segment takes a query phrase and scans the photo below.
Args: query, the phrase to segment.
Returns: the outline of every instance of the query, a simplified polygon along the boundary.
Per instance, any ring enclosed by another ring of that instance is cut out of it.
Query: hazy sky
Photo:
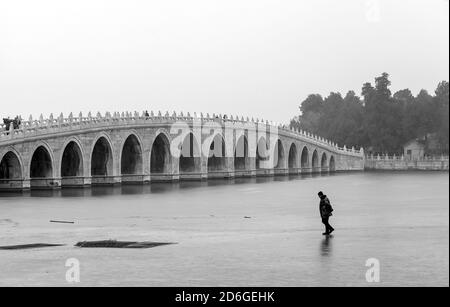
[[[422,87],[433,92],[440,80],[449,80],[449,15],[448,0],[313,0],[305,1],[271,0],[196,0],[122,1],[0,0],[0,117],[20,114],[27,119],[29,115],[69,113],[139,110],[229,113],[284,122],[297,115],[300,102],[311,92],[326,95],[331,91],[345,92],[353,88],[359,95],[362,84],[386,71],[390,74],[394,90],[409,87],[415,95]]]

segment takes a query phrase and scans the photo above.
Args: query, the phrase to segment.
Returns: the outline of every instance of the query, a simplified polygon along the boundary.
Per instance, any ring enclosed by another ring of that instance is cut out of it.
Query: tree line
[[[433,146],[426,146],[427,154],[448,154],[449,150],[449,84],[446,80],[439,83],[433,95],[423,89],[414,97],[409,89],[400,90],[393,94],[389,88],[391,84],[388,73],[384,73],[376,78],[373,86],[369,81],[363,85],[360,97],[353,91],[349,91],[344,97],[338,92],[332,92],[325,98],[318,94],[311,94],[302,102],[300,108],[301,114],[291,119],[290,126],[308,131],[334,141],[341,146],[354,147],[364,146],[366,153],[402,153],[404,144],[411,140],[418,139],[429,145],[429,140],[433,140]]]

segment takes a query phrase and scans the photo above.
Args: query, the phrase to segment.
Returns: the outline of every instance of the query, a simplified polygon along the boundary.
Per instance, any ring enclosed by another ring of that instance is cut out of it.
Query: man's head
[[[322,191],[318,192],[319,199],[320,197],[321,199],[324,195]]]

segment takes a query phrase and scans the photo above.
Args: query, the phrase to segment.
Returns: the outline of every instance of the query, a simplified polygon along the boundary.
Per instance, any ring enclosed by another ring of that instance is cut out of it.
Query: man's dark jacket
[[[320,202],[319,207],[321,218],[325,218],[331,216],[333,210],[329,200],[326,195],[323,195],[321,198]]]

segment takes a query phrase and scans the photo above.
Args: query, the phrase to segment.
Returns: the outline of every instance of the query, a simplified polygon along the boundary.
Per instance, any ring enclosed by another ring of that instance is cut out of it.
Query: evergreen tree
[[[439,143],[439,153],[448,153],[449,149],[449,83],[445,81],[440,82],[433,97],[425,90],[421,90],[415,98],[409,89],[405,89],[398,91],[392,95],[390,88],[389,74],[385,73],[375,79],[374,86],[369,82],[363,84],[361,93],[362,99],[356,95],[353,91],[349,91],[344,98],[340,93],[332,92],[325,98],[318,94],[309,95],[301,104],[300,108],[301,114],[291,120],[291,126],[311,132],[336,141],[339,145],[356,146],[364,146],[368,152],[377,153],[401,153],[404,144],[413,139],[436,135]]]

